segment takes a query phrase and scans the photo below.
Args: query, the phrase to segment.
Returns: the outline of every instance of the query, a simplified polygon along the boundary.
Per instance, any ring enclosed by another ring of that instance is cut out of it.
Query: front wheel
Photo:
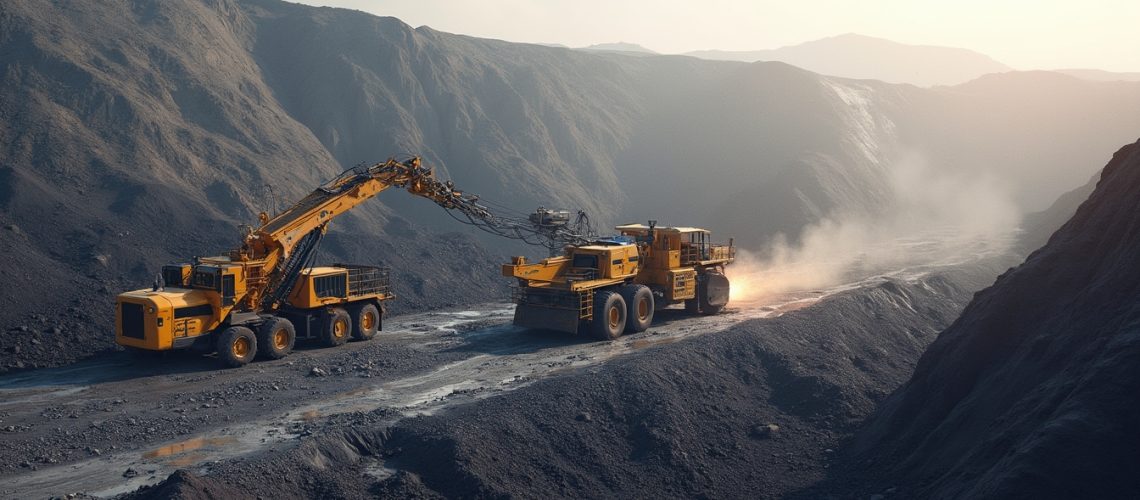
[[[381,313],[375,304],[367,303],[353,309],[352,320],[353,318],[353,338],[360,340],[371,340],[380,329],[381,319]]]
[[[594,298],[593,317],[591,325],[591,330],[594,336],[601,340],[613,340],[619,337],[625,329],[627,320],[627,309],[625,301],[620,294],[612,291],[597,291]]]
[[[337,307],[330,310],[325,314],[320,337],[321,343],[328,347],[338,346],[343,344],[347,341],[352,329],[352,322],[348,313],[345,309]]]
[[[238,367],[246,365],[254,359],[258,349],[256,336],[249,328],[238,326],[231,326],[220,332],[217,343],[217,351],[219,358],[223,364],[229,367]]]

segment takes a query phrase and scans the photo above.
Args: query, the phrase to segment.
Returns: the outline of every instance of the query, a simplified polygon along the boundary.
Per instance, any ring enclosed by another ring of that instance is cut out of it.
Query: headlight
[[[157,311],[156,310],[154,306],[149,306],[147,309],[147,313],[149,314],[153,314]]]

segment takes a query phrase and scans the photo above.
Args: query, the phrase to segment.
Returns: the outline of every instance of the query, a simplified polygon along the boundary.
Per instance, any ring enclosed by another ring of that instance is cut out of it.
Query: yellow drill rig
[[[548,258],[536,263],[528,263],[526,257],[514,257],[511,263],[502,266],[502,275],[517,279],[515,325],[577,333],[584,327],[599,339],[614,339],[626,332],[641,332],[649,327],[655,311],[681,301],[690,313],[715,314],[727,304],[730,286],[723,267],[733,262],[736,253],[731,239],[727,245],[712,244],[710,231],[688,227],[658,227],[655,220],[648,225],[632,224],[615,227],[621,235],[566,246],[564,255]]]
[[[121,293],[116,300],[116,342],[129,348],[156,351],[193,347],[217,351],[220,359],[228,366],[242,366],[256,357],[278,359],[291,353],[296,339],[318,339],[328,347],[343,344],[350,336],[363,340],[371,339],[381,327],[385,301],[393,298],[386,269],[355,265],[312,266],[315,250],[330,221],[390,187],[402,187],[414,195],[428,198],[446,209],[459,211],[470,219],[487,220],[493,217],[474,201],[478,198],[456,191],[450,182],[437,181],[430,169],[423,167],[418,156],[404,161],[389,160],[367,167],[350,169],[273,218],[262,212],[259,228],[249,228],[240,247],[222,256],[197,258],[191,263],[165,265],[155,287]]]

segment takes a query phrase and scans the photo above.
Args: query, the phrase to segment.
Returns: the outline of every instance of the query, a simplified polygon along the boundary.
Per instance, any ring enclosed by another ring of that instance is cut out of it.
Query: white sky
[[[779,0],[304,0],[300,3],[351,8],[400,19],[413,26],[427,25],[440,31],[523,42],[558,43],[574,47],[621,41],[636,43],[662,53],[676,53],[704,49],[743,50],[769,49],[851,32],[911,44],[937,45],[973,49],[1018,69],[1094,68],[1116,71],[1140,71],[1140,0]]]

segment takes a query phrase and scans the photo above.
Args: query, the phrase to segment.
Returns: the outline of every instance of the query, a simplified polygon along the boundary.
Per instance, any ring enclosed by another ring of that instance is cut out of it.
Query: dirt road
[[[254,453],[270,447],[291,446],[306,432],[306,422],[341,413],[387,407],[395,410],[393,420],[413,414],[429,414],[450,405],[521,387],[535,380],[596,363],[646,347],[724,328],[744,320],[771,316],[818,301],[826,291],[784,295],[757,309],[733,309],[716,317],[686,318],[682,311],[664,310],[651,330],[609,344],[557,333],[525,330],[509,325],[512,310],[509,304],[492,304],[469,310],[438,312],[394,318],[385,325],[386,333],[369,342],[355,342],[338,349],[302,349],[284,360],[256,363],[241,369],[223,370],[205,356],[181,355],[141,362],[125,354],[57,369],[41,370],[0,379],[0,431],[6,445],[0,451],[1,495],[12,498],[33,498],[82,492],[106,497],[159,481],[178,468],[209,468],[209,463]]]
[[[219,369],[215,361],[199,355],[181,354],[141,361],[126,354],[0,378],[0,497],[35,498],[81,493],[103,497],[130,491],[144,484],[155,484],[180,467],[207,473],[213,464],[271,449],[294,446],[322,419],[343,413],[388,409],[393,422],[406,416],[434,413],[444,408],[522,387],[532,382],[599,363],[641,349],[731,327],[743,321],[773,317],[810,305],[839,292],[878,285],[888,279],[915,280],[949,263],[916,266],[819,290],[783,293],[733,305],[717,317],[686,317],[681,310],[660,310],[651,329],[610,343],[553,332],[525,330],[510,325],[512,305],[488,304],[474,308],[389,318],[378,338],[332,349],[302,348],[283,360],[256,363],[240,369]]]

